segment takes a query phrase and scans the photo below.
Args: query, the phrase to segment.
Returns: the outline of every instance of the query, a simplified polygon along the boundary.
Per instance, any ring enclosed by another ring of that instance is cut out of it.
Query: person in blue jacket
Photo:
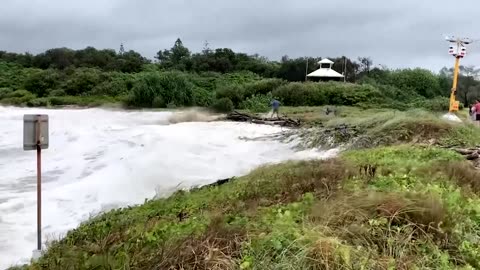
[[[274,99],[273,99],[271,103],[272,109],[272,114],[271,116],[272,118],[275,113],[278,119],[279,117],[279,108],[281,103],[278,100]]]

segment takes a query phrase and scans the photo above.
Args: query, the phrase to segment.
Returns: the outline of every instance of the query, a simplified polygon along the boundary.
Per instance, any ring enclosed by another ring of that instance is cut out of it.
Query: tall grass
[[[348,152],[335,159],[294,162],[261,167],[247,175],[222,185],[177,192],[168,198],[149,201],[142,205],[108,212],[90,220],[68,233],[64,239],[51,243],[47,252],[38,262],[24,267],[28,269],[81,269],[85,268],[160,269],[412,269],[452,269],[456,267],[479,267],[480,229],[476,224],[480,215],[480,200],[472,184],[479,173],[461,173],[466,168],[458,155],[447,150],[430,147],[401,146]],[[362,170],[366,165],[378,167],[372,174],[366,175]],[[442,162],[449,162],[452,166],[438,169]]]

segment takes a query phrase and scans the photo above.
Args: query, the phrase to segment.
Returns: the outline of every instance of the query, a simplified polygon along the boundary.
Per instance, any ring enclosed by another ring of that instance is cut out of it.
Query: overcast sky
[[[447,54],[448,44],[444,39],[444,34],[463,36],[479,39],[480,0],[447,1],[442,0],[247,0],[9,0],[1,0],[0,17],[0,50],[37,53],[53,47],[66,47],[78,49],[88,46],[118,49],[123,41],[126,50],[133,49],[152,59],[159,49],[170,48],[177,37],[181,38],[185,46],[194,51],[199,51],[207,39],[211,48],[226,47],[243,52],[259,54],[278,61],[283,54],[292,57],[306,56],[331,57],[345,55],[349,57],[368,56],[372,58],[375,65],[382,64],[392,67],[424,67],[437,71],[444,66],[452,66],[454,59]],[[480,65],[480,41],[468,48],[469,55],[461,62],[466,65]],[[462,16],[453,17],[458,10]]]

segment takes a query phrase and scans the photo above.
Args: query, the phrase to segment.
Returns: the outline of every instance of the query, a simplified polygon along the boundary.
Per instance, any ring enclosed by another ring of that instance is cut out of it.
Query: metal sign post
[[[37,150],[37,251],[40,252],[42,247],[41,232],[41,163],[41,149],[48,149],[49,144],[48,127],[48,115],[30,114],[24,115],[23,144],[23,149],[26,151],[33,150]]]

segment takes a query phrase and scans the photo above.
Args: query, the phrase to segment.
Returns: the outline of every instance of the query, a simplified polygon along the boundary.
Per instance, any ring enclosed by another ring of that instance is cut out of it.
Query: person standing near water
[[[273,99],[271,103],[272,109],[272,114],[271,116],[272,118],[275,113],[277,116],[277,120],[279,117],[279,113],[278,115],[280,104],[279,100]]]
[[[473,112],[473,117],[472,117],[476,124],[476,125],[480,126],[480,99],[477,99],[476,102],[473,107],[472,114]]]

